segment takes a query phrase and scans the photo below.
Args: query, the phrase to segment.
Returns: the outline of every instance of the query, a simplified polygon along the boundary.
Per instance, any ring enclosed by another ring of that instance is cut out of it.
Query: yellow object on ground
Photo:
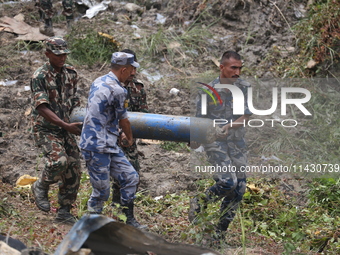
[[[22,187],[33,184],[37,179],[38,181],[38,177],[33,177],[29,175],[24,175],[20,177],[19,178],[16,182],[16,185],[20,187]]]
[[[106,33],[98,32],[99,35],[105,38],[107,38],[107,40],[111,43],[115,44],[116,46],[120,46],[120,43],[114,39],[114,37]]]

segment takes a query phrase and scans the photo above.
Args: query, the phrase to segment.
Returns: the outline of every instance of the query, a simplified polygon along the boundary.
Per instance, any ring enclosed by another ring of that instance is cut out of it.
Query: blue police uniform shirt
[[[102,153],[118,153],[120,149],[117,144],[117,140],[119,136],[119,120],[127,118],[127,111],[125,106],[125,102],[127,94],[127,90],[121,85],[115,74],[110,71],[109,73],[96,79],[91,86],[89,94],[86,115],[84,119],[80,142],[80,148],[84,150]]]

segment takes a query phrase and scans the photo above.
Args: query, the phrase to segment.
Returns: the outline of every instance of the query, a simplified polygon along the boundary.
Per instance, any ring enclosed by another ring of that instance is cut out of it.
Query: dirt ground
[[[270,70],[270,64],[263,61],[268,50],[275,46],[285,48],[294,47],[287,23],[294,24],[298,19],[296,13],[306,11],[307,1],[276,1],[276,4],[267,0],[232,0],[228,1],[214,1],[210,9],[212,16],[206,22],[213,22],[214,18],[219,20],[210,28],[216,35],[207,51],[195,59],[186,56],[192,65],[184,70],[178,70],[175,63],[169,63],[163,59],[153,60],[143,68],[149,72],[156,71],[165,76],[156,82],[145,74],[139,74],[139,78],[145,82],[150,113],[178,115],[190,115],[190,108],[188,104],[190,89],[180,84],[177,79],[183,75],[192,76],[208,70],[218,70],[213,60],[218,59],[220,54],[228,49],[242,51],[246,67],[251,74],[258,77],[275,76]],[[0,174],[2,182],[1,198],[9,196],[6,190],[14,186],[17,179],[24,174],[39,176],[39,172],[43,167],[43,163],[39,156],[39,152],[34,146],[29,130],[29,118],[30,92],[27,88],[30,78],[34,71],[46,61],[42,50],[32,51],[13,51],[0,55],[0,70],[6,70],[1,74],[0,82],[16,81],[14,85],[0,86]],[[188,150],[176,152],[163,150],[158,141],[142,141],[139,145],[139,149],[146,156],[141,159],[141,182],[140,189],[146,190],[153,196],[157,196],[184,190],[194,191],[194,182],[200,177],[192,173],[189,167],[190,154]],[[115,17],[121,24],[115,37],[122,41],[125,48],[134,48],[133,42],[124,36],[124,32],[130,29],[131,19],[141,30],[137,32],[143,37],[157,30],[156,14],[160,14],[167,18],[163,26],[167,28],[172,27],[179,28],[192,21],[199,15],[199,10],[205,9],[204,1],[191,0],[191,7],[184,1],[139,1],[146,7],[143,14],[139,16],[134,12],[127,12],[123,2],[112,1],[111,8],[97,15],[92,19],[103,19],[106,15],[114,10]],[[8,16],[12,18],[20,13],[24,15],[25,22],[33,27],[38,27],[39,23],[36,19],[37,15],[34,3],[29,1],[7,4],[2,1],[0,5],[0,17]],[[77,68],[81,79],[79,84],[83,105],[85,105],[87,92],[92,81],[99,76],[107,72],[108,67],[97,67],[89,69]],[[40,213],[33,204],[23,206],[19,199],[17,207],[22,208],[22,213],[35,214],[37,218],[43,219],[47,222],[53,217]],[[0,43],[2,47],[18,43],[16,34],[2,31],[0,35]],[[65,24],[57,23],[55,29],[62,35],[66,34]],[[257,155],[250,151],[250,163],[256,164],[260,159],[261,155]],[[256,133],[247,133],[249,144],[254,144]],[[85,25],[92,20],[86,18],[79,18],[76,23]],[[180,95],[170,95],[169,90],[174,87],[180,89]],[[56,7],[60,9],[60,2],[53,1]],[[67,229],[58,229],[61,235],[67,231]],[[130,19],[124,19],[125,15],[130,15]]]
[[[41,164],[37,164],[38,155],[31,138],[29,131],[29,117],[30,93],[28,89],[30,78],[33,72],[47,60],[40,49],[39,51],[31,51],[9,52],[6,56],[1,56],[0,64],[7,71],[3,74],[2,81],[16,81],[14,85],[0,86],[0,146],[1,159],[0,170],[3,182],[13,184],[21,174],[35,174],[35,170],[41,170]],[[241,50],[247,68],[253,70],[260,78],[269,75],[264,68],[253,68],[262,65],[261,61],[270,47],[278,44],[286,46],[291,42],[284,19],[276,12],[274,6],[267,1],[240,1],[235,0],[226,2],[221,6],[229,8],[218,8],[217,4],[212,10],[215,15],[223,19],[210,29],[216,33],[216,38],[222,38],[227,35],[233,40],[222,40],[215,45],[199,58],[197,64],[183,70],[188,74],[198,74],[209,69],[217,71],[218,69],[211,58],[219,58],[220,53],[227,49]],[[172,65],[159,59],[159,62],[154,61],[143,68],[147,70],[156,70],[163,75],[171,73],[174,77],[170,79],[165,76],[160,80],[154,81],[143,73],[138,75],[145,83],[150,112],[153,113],[189,116],[190,112],[188,101],[190,90],[179,83],[177,77],[184,75],[180,73],[176,73]],[[157,196],[168,189],[167,184],[159,185],[158,181],[162,181],[165,175],[177,173],[190,175],[187,169],[188,159],[188,153],[172,153],[160,150],[158,144],[140,145],[140,150],[145,153],[145,158],[141,161],[143,172],[145,176],[151,168],[153,175],[142,179],[142,184]],[[192,20],[194,15],[185,3],[180,1],[157,1],[161,4],[153,4],[160,9],[153,8],[145,11],[134,23],[142,29],[139,33],[143,36],[143,26],[149,26],[144,33],[148,32],[153,24],[147,24],[155,19],[155,13],[161,13],[167,20],[164,26],[172,24],[178,25],[179,20],[184,23],[185,19]],[[19,14],[24,14],[26,23],[34,27],[40,26],[38,22],[32,19],[29,13],[35,11],[33,2],[20,2],[16,4],[0,4],[0,16],[14,17]],[[88,88],[93,80],[106,72],[107,67],[99,71],[95,67],[88,70],[77,68],[81,79],[79,85],[82,102],[84,107]],[[292,10],[302,7],[288,1],[279,1],[277,5],[284,13],[286,18],[292,23],[298,21]],[[0,41],[2,46],[18,43],[16,39],[17,35],[13,33],[1,32]],[[126,13],[123,5],[116,2],[114,6],[119,5],[114,14],[118,17]],[[130,25],[127,20],[115,37],[123,37],[125,29]],[[65,24],[56,24],[56,30],[61,34],[66,34]],[[178,96],[171,95],[169,91],[173,87],[182,90]],[[190,186],[190,182],[177,182],[181,189]],[[134,49],[134,45],[129,45],[130,41],[126,40],[124,47]],[[182,9],[181,20],[178,13],[172,16],[176,9]],[[87,19],[79,19],[77,23],[86,23],[92,21]],[[252,141],[252,134],[248,134],[250,144]],[[95,18],[101,19],[103,14],[98,14]],[[61,8],[56,1],[55,8]],[[149,2],[145,0],[145,6],[149,6]],[[196,6],[201,1],[193,1]],[[245,34],[251,30],[251,36]],[[174,187],[171,191],[175,191],[178,187]],[[163,185],[166,189],[162,190]]]

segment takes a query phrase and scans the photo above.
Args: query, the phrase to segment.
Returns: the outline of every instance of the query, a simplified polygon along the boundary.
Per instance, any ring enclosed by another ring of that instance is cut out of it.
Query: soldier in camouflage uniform
[[[52,18],[54,14],[52,2],[52,0],[36,0],[36,7],[37,5],[39,11],[40,19],[44,21],[44,26],[40,27],[40,32],[49,36],[54,36],[52,21]],[[73,4],[74,6],[73,0],[63,0],[62,2],[63,8],[63,12],[62,12],[66,17],[67,25],[69,29],[74,19],[73,8]]]
[[[245,108],[244,115],[233,115],[233,98],[231,92],[226,89],[216,89],[223,101],[222,105],[214,103],[210,97],[207,101],[207,115],[201,115],[201,96],[197,96],[197,108],[196,117],[204,117],[212,119],[219,119],[228,120],[228,124],[221,126],[221,132],[216,141],[210,144],[204,144],[203,146],[208,158],[209,163],[213,166],[234,166],[237,172],[219,172],[214,176],[215,184],[207,190],[203,196],[198,196],[191,199],[189,214],[189,220],[195,223],[195,217],[207,203],[219,199],[223,199],[220,209],[221,215],[216,228],[217,239],[223,239],[228,226],[235,216],[235,212],[245,192],[246,186],[246,178],[245,174],[239,171],[241,166],[247,166],[247,161],[244,123],[247,123],[251,114],[248,108],[247,97],[247,87],[250,86],[248,82],[244,81],[239,78],[242,66],[241,56],[237,53],[232,51],[228,51],[223,54],[220,64],[220,76],[209,84],[213,87],[217,84],[233,84],[242,90],[245,98]],[[198,144],[193,144],[193,148],[198,147]],[[233,126],[229,124],[233,120]],[[203,200],[203,204],[200,204],[200,200]]]
[[[137,228],[145,228],[146,226],[140,225],[136,220],[134,216],[134,201],[135,195],[139,181],[139,176],[137,172],[126,158],[120,146],[131,146],[133,142],[132,132],[126,109],[127,103],[127,90],[123,87],[122,83],[126,81],[130,75],[134,75],[139,64],[134,61],[134,55],[122,52],[116,52],[112,54],[111,63],[111,71],[107,74],[96,79],[91,86],[88,99],[87,112],[85,117],[81,136],[80,145],[88,170],[93,190],[90,198],[88,201],[88,211],[91,213],[102,213],[104,202],[108,200],[110,193],[110,177],[119,181],[121,195],[120,202],[123,207],[123,211],[127,217],[126,223]],[[122,131],[120,134],[120,127]]]
[[[147,113],[148,112],[148,108],[146,100],[146,93],[144,89],[144,85],[140,80],[134,79],[124,83],[124,86],[127,90],[127,95],[128,105],[127,109],[128,111],[137,112],[143,112]],[[137,148],[136,139],[134,139],[134,142],[132,146],[128,147],[126,147],[123,149],[130,162],[139,173],[140,167],[140,165],[138,160],[138,156],[139,156]]]
[[[146,99],[146,93],[144,89],[144,84],[139,80],[135,79],[135,74],[133,74],[124,82],[124,86],[127,91],[127,101],[128,103],[127,107],[127,111],[138,112],[143,112],[148,113],[148,107]],[[135,138],[132,145],[128,147],[122,147],[125,154],[129,161],[139,174],[140,169],[139,158],[139,153],[137,147],[136,139]],[[114,207],[115,203],[120,203],[120,191],[119,193],[120,188],[117,181],[115,180],[112,187],[112,204]],[[134,55],[134,59],[137,63],[137,60],[135,52],[129,49],[125,49],[120,52],[130,53]]]
[[[80,102],[76,93],[77,89],[78,76],[77,72],[72,66],[65,64],[67,56],[70,52],[64,39],[60,37],[52,37],[45,40],[46,50],[45,54],[49,61],[35,71],[30,84],[32,95],[32,121],[33,125],[32,129],[35,143],[42,150],[46,163],[40,179],[32,185],[32,190],[37,207],[43,211],[50,212],[50,204],[48,198],[49,185],[59,183],[58,203],[61,205],[55,221],[74,224],[75,219],[70,212],[72,205],[76,200],[77,194],[79,188],[81,172],[80,167],[80,154],[75,137],[75,135],[80,135],[81,131],[80,127],[81,123],[70,123],[69,117],[73,109],[79,106]]]

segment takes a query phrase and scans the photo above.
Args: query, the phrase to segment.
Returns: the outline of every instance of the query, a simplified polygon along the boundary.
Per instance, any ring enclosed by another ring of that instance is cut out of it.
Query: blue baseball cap
[[[135,62],[134,59],[134,55],[132,54],[127,53],[123,52],[115,52],[114,54],[113,52],[111,59],[111,63],[121,65],[131,65],[137,68],[139,68],[139,63]]]

